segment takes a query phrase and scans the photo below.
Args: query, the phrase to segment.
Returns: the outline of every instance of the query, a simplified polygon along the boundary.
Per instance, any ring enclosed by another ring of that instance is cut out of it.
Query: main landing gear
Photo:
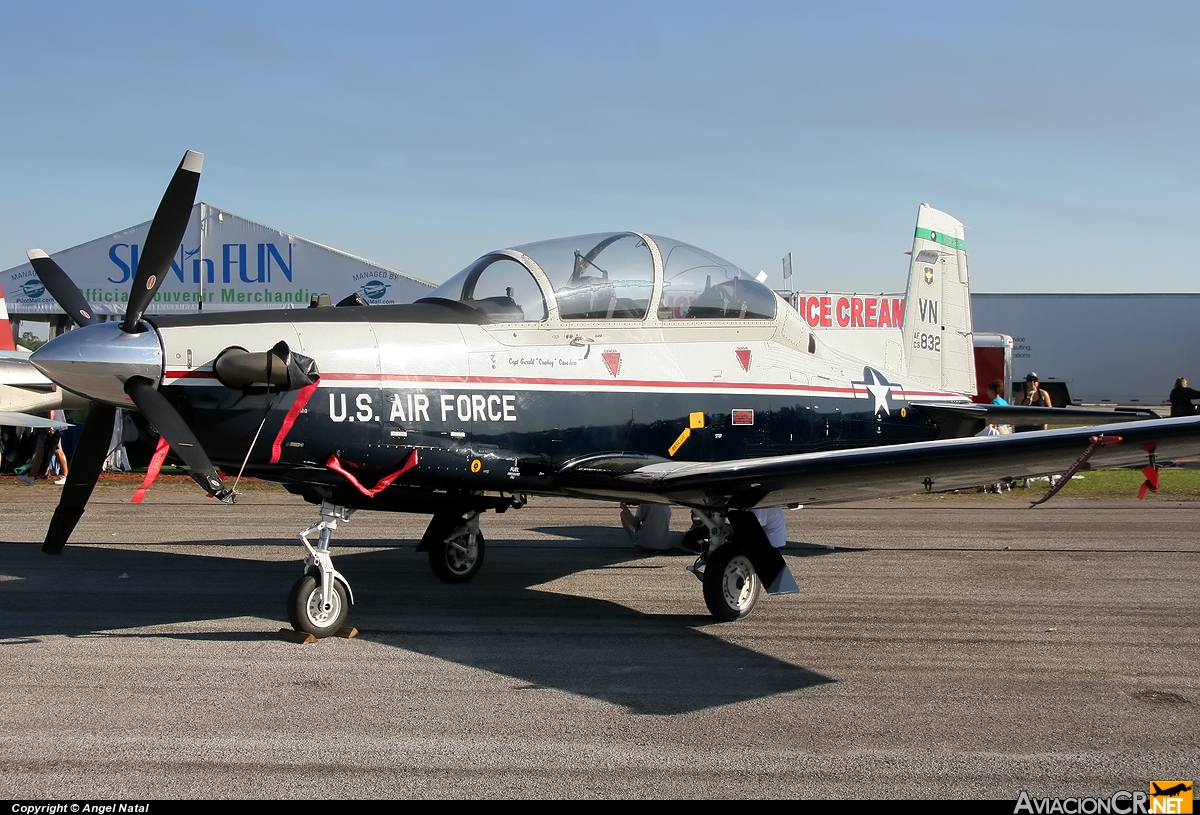
[[[707,541],[701,541],[702,552],[690,569],[702,583],[705,603],[713,617],[723,621],[734,621],[745,618],[754,610],[764,588],[771,594],[798,593],[799,589],[779,552],[771,546],[756,517],[748,511],[694,511],[695,516],[702,521],[708,532]]]
[[[331,533],[336,530],[338,521],[348,521],[355,510],[326,502],[320,504],[320,520],[298,535],[307,552],[304,562],[305,574],[292,588],[287,603],[288,616],[293,629],[322,638],[335,634],[344,624],[353,596],[345,578],[333,568],[328,546]],[[315,548],[308,537],[315,533],[320,534]]]
[[[435,576],[446,583],[464,583],[474,578],[483,565],[485,550],[485,539],[479,527],[479,513],[473,510],[461,514],[449,513],[435,514],[416,550],[428,552],[430,566]]]

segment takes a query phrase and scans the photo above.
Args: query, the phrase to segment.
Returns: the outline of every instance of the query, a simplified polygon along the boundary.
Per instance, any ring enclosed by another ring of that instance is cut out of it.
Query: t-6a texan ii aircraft
[[[974,438],[986,421],[1015,421],[1022,409],[972,405],[966,396],[975,392],[963,225],[924,204],[919,210],[906,300],[866,318],[902,328],[880,359],[854,359],[831,350],[782,299],[730,262],[680,241],[633,232],[584,235],[490,252],[413,305],[343,305],[291,310],[153,317],[144,315],[180,244],[198,185],[202,156],[188,152],[168,188],[145,241],[123,321],[97,324],[79,290],[46,253],[34,249],[29,258],[45,286],[79,326],[40,348],[31,359],[53,382],[94,401],[43,549],[60,552],[83,511],[105,458],[116,407],[136,407],[208,492],[228,503],[236,498],[214,466],[279,483],[319,507],[319,520],[302,532],[305,568],[287,603],[293,627],[323,637],[340,629],[353,598],[347,578],[334,569],[328,547],[330,532],[359,508],[433,514],[421,543],[437,576],[450,583],[471,579],[484,561],[481,514],[520,507],[536,494],[675,504],[693,509],[708,529],[708,544],[692,570],[701,578],[706,605],[718,619],[733,620],[750,613],[764,587],[771,594],[797,591],[784,560],[769,544],[750,508],[824,503],[954,488],[1067,471],[1089,456],[1104,464],[1155,463],[1155,456],[1200,455],[1200,418],[1121,422],[1100,428],[1096,414],[1054,418],[1088,427]],[[1046,421],[1037,407],[1019,419]]]

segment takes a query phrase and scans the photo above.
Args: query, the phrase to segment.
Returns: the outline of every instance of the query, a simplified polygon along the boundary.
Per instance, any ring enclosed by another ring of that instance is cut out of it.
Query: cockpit
[[[777,296],[766,286],[731,263],[686,243],[641,233],[619,232],[586,235],[534,243],[486,254],[421,300],[452,300],[472,308],[495,323],[558,321],[612,321],[771,320],[776,316]]]

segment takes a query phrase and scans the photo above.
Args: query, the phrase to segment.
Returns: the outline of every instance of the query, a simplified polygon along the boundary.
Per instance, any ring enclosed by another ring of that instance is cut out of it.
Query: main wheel
[[[761,582],[749,559],[735,543],[726,543],[708,555],[704,568],[703,593],[706,605],[715,618],[725,621],[734,621],[748,616],[755,607],[761,591]]]
[[[311,634],[319,638],[329,637],[343,626],[349,607],[346,591],[341,582],[335,579],[331,608],[327,612],[319,600],[318,581],[315,575],[307,574],[293,586],[288,599],[288,612],[289,620],[294,630]]]
[[[479,572],[484,560],[485,542],[482,532],[476,532],[473,543],[469,533],[464,533],[445,541],[434,542],[429,548],[429,558],[431,569],[436,577],[446,583],[463,583],[469,581]]]

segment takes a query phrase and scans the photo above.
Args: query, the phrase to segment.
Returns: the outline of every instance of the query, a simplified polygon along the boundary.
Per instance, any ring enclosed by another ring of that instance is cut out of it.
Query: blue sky
[[[780,258],[791,251],[798,288],[890,291],[902,288],[917,206],[925,201],[964,221],[975,291],[1057,292],[1200,291],[1200,4],[1060,3],[340,3],[20,3],[0,5],[0,269],[18,265],[33,245],[54,252],[148,219],[185,148],[206,156],[199,198],[227,210],[437,282],[489,249],[571,234],[626,228],[666,235],[702,246],[780,285]]]

